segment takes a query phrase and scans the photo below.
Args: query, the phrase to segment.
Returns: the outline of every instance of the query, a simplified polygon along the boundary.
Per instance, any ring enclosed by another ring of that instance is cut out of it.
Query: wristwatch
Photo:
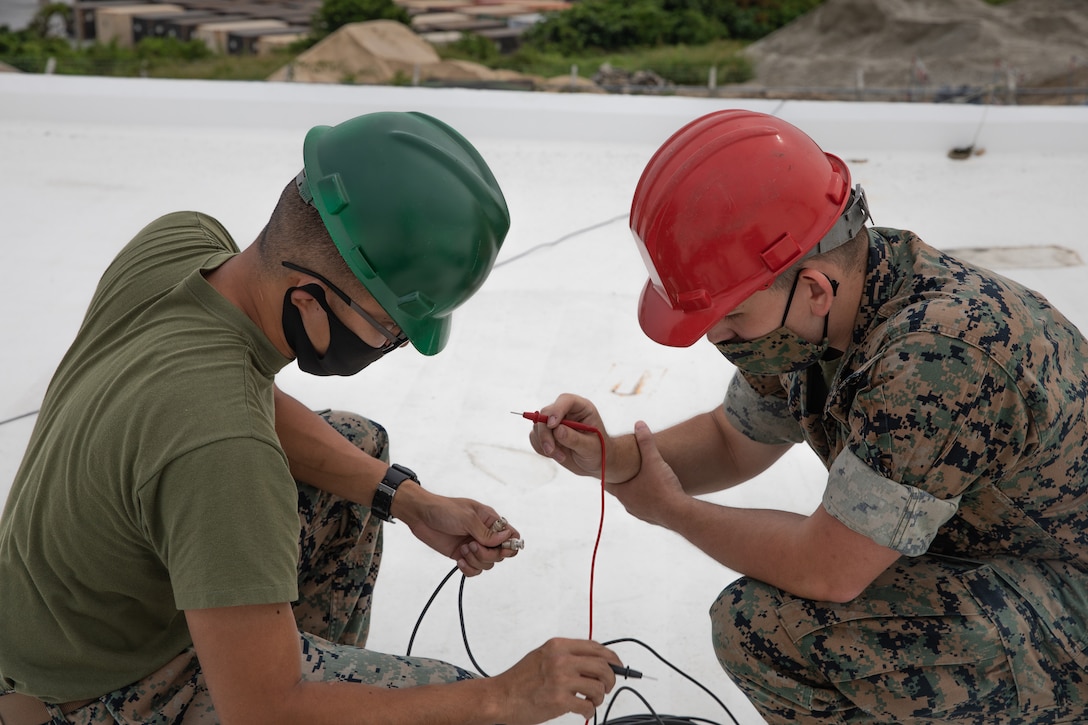
[[[394,463],[389,468],[375,491],[371,507],[372,513],[380,519],[387,522],[395,523],[390,512],[394,496],[400,485],[406,480],[412,479],[418,483],[418,479],[415,473],[407,467]]]

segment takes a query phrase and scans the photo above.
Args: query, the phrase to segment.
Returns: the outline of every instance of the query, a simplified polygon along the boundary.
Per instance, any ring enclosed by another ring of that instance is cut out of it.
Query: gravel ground
[[[827,0],[822,6],[752,45],[745,51],[755,63],[756,77],[750,86],[773,88],[841,89],[846,88],[915,88],[937,93],[967,87],[991,87],[1006,90],[1042,86],[1056,87],[1071,81],[1083,85],[1088,63],[1088,5],[1084,0],[1017,0],[997,7],[979,0]]]

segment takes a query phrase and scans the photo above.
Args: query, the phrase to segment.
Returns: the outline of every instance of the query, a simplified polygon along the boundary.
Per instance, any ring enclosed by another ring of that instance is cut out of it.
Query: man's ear
[[[825,317],[829,312],[834,300],[837,285],[822,271],[810,268],[804,268],[799,274],[799,281],[798,286],[803,289],[808,297],[807,301],[811,314],[818,317]]]
[[[304,328],[314,347],[320,354],[324,354],[329,342],[330,331],[327,315],[317,299],[302,287],[293,289],[290,294],[290,301],[298,308]]]
[[[302,311],[307,305],[318,305],[317,300],[307,291],[301,287],[294,287],[290,293],[290,299],[292,303]]]
[[[290,301],[298,310],[306,327],[308,332],[311,332],[311,327],[315,320],[325,317],[324,311],[317,299],[308,291],[302,287],[294,287],[290,293]]]

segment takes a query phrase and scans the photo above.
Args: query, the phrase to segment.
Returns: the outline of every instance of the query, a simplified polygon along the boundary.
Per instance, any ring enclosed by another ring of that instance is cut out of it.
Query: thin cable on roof
[[[40,408],[32,411],[15,416],[4,420],[0,420],[0,426],[2,426],[16,421],[25,418],[38,414],[40,412]]]
[[[558,238],[552,241],[540,244],[533,247],[509,258],[496,263],[494,269],[503,266],[526,256],[543,248],[555,246],[587,232],[606,226],[620,220],[627,219],[629,214],[625,213],[614,217],[569,233]]]

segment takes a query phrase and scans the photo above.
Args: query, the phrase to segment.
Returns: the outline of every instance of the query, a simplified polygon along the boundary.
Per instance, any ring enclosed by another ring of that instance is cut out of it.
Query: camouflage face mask
[[[786,327],[785,323],[800,276],[793,281],[779,328],[752,340],[716,343],[717,349],[740,370],[755,375],[777,375],[801,371],[821,360],[835,356],[830,351],[828,333],[829,314],[824,316],[824,327],[821,343],[812,343]],[[833,293],[837,293],[838,283],[830,279]]]
[[[739,369],[755,375],[776,375],[800,371],[823,359],[830,347],[826,332],[827,321],[825,317],[825,334],[821,343],[811,343],[784,326],[756,339],[747,341],[716,343],[718,350]]]

